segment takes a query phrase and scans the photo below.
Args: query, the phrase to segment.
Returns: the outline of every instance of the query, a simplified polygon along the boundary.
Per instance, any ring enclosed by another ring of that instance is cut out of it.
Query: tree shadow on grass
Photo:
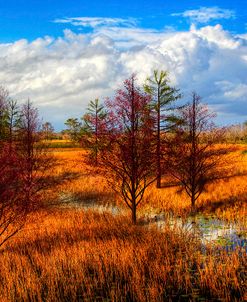
[[[247,176],[247,171],[243,171],[245,172],[231,174],[227,175],[218,176],[220,175],[218,175],[209,179],[209,184],[215,181],[220,180],[225,180],[227,181],[232,178],[237,177],[243,176]],[[183,184],[179,181],[173,180],[169,180],[167,181],[163,181],[161,185],[161,188],[168,188],[181,186]]]
[[[243,204],[247,202],[247,193],[243,193],[236,196],[231,196],[227,198],[219,200],[217,200],[202,204],[198,206],[197,205],[197,210],[201,212],[211,213],[215,213],[218,209],[225,209],[229,208],[234,207],[237,205],[239,205]]]
[[[82,224],[77,226],[72,230],[71,228],[60,228],[55,231],[57,232],[49,233],[45,231],[41,236],[30,240],[26,240],[23,242],[12,243],[11,245],[7,245],[0,251],[2,252],[6,251],[26,256],[30,255],[32,258],[32,253],[37,252],[42,255],[47,256],[54,250],[59,249],[64,250],[73,245],[78,243],[82,245],[86,242],[94,242],[96,245],[100,242],[109,242],[117,240],[118,241],[126,242],[126,244],[136,242],[141,242],[146,233],[144,229],[139,226],[130,226],[130,223],[128,219],[117,219],[113,221],[111,214],[101,214],[93,213],[93,217],[90,218],[96,222],[94,226],[90,226],[90,222],[82,221]],[[100,223],[104,218],[107,222]],[[106,225],[108,221],[110,225]]]
[[[80,178],[80,174],[76,172],[65,172],[58,175],[45,175],[38,179],[39,183],[41,184],[43,189],[46,189],[53,188],[60,185],[64,184],[64,183],[73,181]]]
[[[59,198],[56,203],[52,204],[58,206],[65,206],[67,205],[71,207],[89,207],[87,208],[98,206],[107,205],[111,204],[114,205],[115,201],[115,194],[110,192],[103,192],[105,193],[94,191],[86,191],[82,192],[61,192]]]

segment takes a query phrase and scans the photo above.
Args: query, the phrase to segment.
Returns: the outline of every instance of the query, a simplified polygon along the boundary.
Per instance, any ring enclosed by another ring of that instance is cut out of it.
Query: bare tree
[[[108,146],[102,150],[101,159],[107,173],[109,181],[115,190],[120,194],[127,206],[131,209],[132,215],[132,222],[136,224],[136,210],[143,198],[146,188],[155,180],[153,158],[153,146],[152,142],[153,134],[153,120],[151,116],[150,103],[150,97],[144,94],[135,84],[135,77],[133,76],[124,82],[124,88],[118,91],[113,100],[108,100],[107,105],[110,121],[108,125]]]
[[[173,139],[167,146],[168,163],[167,168],[171,175],[179,181],[191,200],[191,206],[192,212],[195,212],[195,205],[196,201],[204,190],[207,183],[218,175],[222,168],[222,164],[223,156],[232,150],[229,148],[224,148],[217,145],[223,134],[223,130],[216,127],[212,120],[216,116],[207,107],[200,102],[200,96],[193,92],[192,99],[192,103],[180,110],[182,122],[178,127],[177,132]]]
[[[42,124],[42,129],[41,129],[43,136],[45,140],[49,140],[52,139],[52,138],[54,134],[54,128],[50,122],[46,122]]]

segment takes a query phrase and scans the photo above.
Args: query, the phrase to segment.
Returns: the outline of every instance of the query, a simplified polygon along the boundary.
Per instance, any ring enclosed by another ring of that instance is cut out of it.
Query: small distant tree
[[[11,147],[16,131],[18,124],[20,114],[18,105],[16,100],[13,99],[9,97],[9,92],[5,89],[2,87],[0,87],[0,140],[3,142],[9,142],[9,147]]]
[[[181,97],[179,90],[169,85],[169,79],[167,71],[162,71],[154,70],[152,77],[148,78],[144,87],[146,92],[151,95],[152,99],[152,108],[155,113],[155,127],[156,137],[155,141],[156,149],[156,184],[157,188],[161,188],[162,166],[162,158],[163,160],[162,151],[162,146],[164,137],[164,133],[170,130],[171,127],[173,127],[177,117],[174,114],[175,108],[173,103]]]
[[[75,142],[79,142],[81,140],[82,132],[83,134],[82,123],[77,119],[79,118],[70,118],[66,120],[65,125],[67,126],[67,130],[66,128],[65,131],[69,136],[71,140]]]
[[[14,141],[15,141],[16,137],[16,135],[20,119],[20,112],[19,107],[16,100],[10,98],[8,99],[7,108],[7,124],[8,132],[7,137],[10,147],[11,148]]]
[[[42,124],[42,127],[41,131],[45,140],[49,140],[53,138],[54,132],[54,128],[50,122],[46,122]]]
[[[99,99],[94,99],[96,100],[90,101],[85,114],[82,119],[84,123],[83,127],[84,131],[82,138],[82,142],[84,146],[90,150],[90,159],[92,163],[96,166],[98,165],[99,158],[99,152],[103,146],[102,147],[104,133],[106,132],[106,121],[107,113],[105,109],[103,104],[100,104]]]
[[[247,140],[247,122],[246,120],[243,124],[243,133],[242,140],[245,141]]]
[[[4,88],[0,86],[0,140],[5,142],[7,134],[7,130],[8,124],[7,125],[8,111],[8,105],[9,95],[8,91]]]
[[[152,141],[153,135],[153,120],[151,115],[150,102],[150,97],[143,93],[136,85],[134,75],[131,78],[125,81],[123,89],[118,90],[115,97],[111,100],[107,100],[107,107],[109,115],[108,134],[108,143],[101,153],[101,161],[108,175],[107,179],[113,187],[120,195],[126,204],[131,209],[132,215],[132,221],[135,225],[137,219],[136,212],[138,206],[142,200],[146,189],[155,179],[153,159],[153,145]]]
[[[213,121],[215,114],[209,111],[208,107],[200,102],[201,98],[195,93],[192,94],[192,102],[180,110],[182,123],[178,126],[177,131],[173,140],[169,142],[167,149],[167,155],[169,160],[167,165],[167,169],[173,177],[179,181],[191,200],[191,209],[193,214],[195,211],[195,205],[197,200],[205,188],[206,184],[222,172],[222,165],[224,158],[223,156],[231,151],[230,148],[224,148],[216,145],[222,138],[223,134],[223,130],[216,127]]]

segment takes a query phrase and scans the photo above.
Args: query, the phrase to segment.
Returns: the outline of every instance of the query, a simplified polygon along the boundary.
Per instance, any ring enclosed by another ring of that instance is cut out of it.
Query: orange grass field
[[[246,147],[239,145],[238,150],[233,153],[233,163],[229,165],[229,171],[226,177],[217,180],[207,186],[206,191],[202,194],[197,202],[197,206],[202,213],[213,214],[221,219],[230,220],[243,223],[247,226],[247,206],[247,153],[242,152],[247,149],[247,145]],[[63,192],[72,196],[78,197],[78,200],[83,202],[89,200],[97,201],[101,203],[108,204],[113,202],[127,209],[118,196],[114,195],[103,176],[94,172],[94,169],[85,164],[85,158],[86,152],[78,149],[72,149],[70,150],[54,152],[56,157],[60,163],[56,169],[56,173],[62,173],[62,171],[69,171],[79,175],[79,177],[67,183],[60,188],[60,192]],[[164,179],[164,188],[157,190],[155,184],[151,185],[146,191],[144,198],[138,209],[137,214],[141,215],[148,212],[155,212],[166,211],[173,214],[183,216],[189,214],[191,208],[189,199],[185,193],[178,193],[178,186],[165,187],[169,180]]]
[[[190,233],[177,228],[171,230],[167,225],[161,233],[157,228],[139,224],[135,226],[130,223],[130,214],[119,198],[114,195],[103,176],[94,174],[93,168],[88,167],[84,162],[85,152],[78,149],[58,149],[54,153],[59,162],[52,173],[59,175],[69,171],[73,177],[47,194],[47,204],[54,204],[33,214],[23,229],[3,246],[0,252],[0,301],[158,301],[245,301],[247,297],[246,288],[247,269],[246,250],[240,248],[229,253],[223,248],[209,246],[203,249],[200,241]],[[202,194],[197,204],[200,212],[216,216],[227,221],[234,221],[247,228],[246,218],[247,182],[247,156],[242,153],[244,146],[234,153],[238,159],[229,170],[229,175],[209,185],[206,192]],[[157,190],[154,185],[147,190],[144,200],[137,212],[139,219],[149,212],[158,213],[162,211],[179,216],[189,215],[190,203],[185,194],[177,194],[177,186]],[[86,210],[65,203],[73,199],[80,203],[115,204],[123,208],[122,214],[115,215]],[[62,208],[58,202],[63,202]]]

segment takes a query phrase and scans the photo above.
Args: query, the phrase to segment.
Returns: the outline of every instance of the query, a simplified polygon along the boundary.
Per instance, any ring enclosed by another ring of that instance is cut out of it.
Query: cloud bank
[[[141,83],[156,68],[169,70],[171,83],[181,89],[187,102],[192,90],[196,90],[211,107],[218,112],[219,121],[224,123],[239,122],[247,119],[247,79],[246,75],[247,65],[247,35],[236,36],[224,30],[220,25],[212,26],[205,26],[199,29],[192,27],[189,31],[181,32],[171,32],[150,30],[133,27],[117,27],[114,22],[114,26],[107,26],[97,27],[91,33],[83,34],[77,34],[69,30],[64,30],[64,35],[56,39],[48,36],[39,38],[33,41],[19,40],[14,43],[0,44],[0,84],[6,87],[14,98],[24,101],[29,97],[39,109],[45,120],[50,121],[60,130],[68,117],[81,116],[89,100],[93,98],[111,96],[125,78],[129,77],[132,73],[136,73]]]

